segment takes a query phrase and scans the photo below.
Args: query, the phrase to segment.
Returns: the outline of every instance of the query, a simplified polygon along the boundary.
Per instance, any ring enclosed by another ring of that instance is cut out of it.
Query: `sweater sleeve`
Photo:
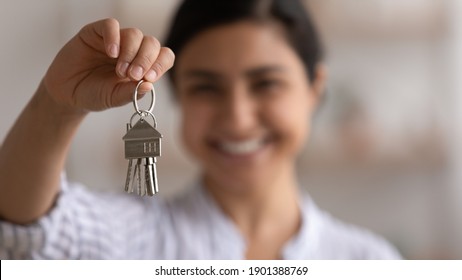
[[[100,193],[90,192],[83,185],[69,183],[63,174],[61,181],[61,188],[59,196],[55,204],[49,213],[30,225],[18,225],[0,219],[0,259],[104,259],[143,258],[142,251],[138,251],[137,255],[128,255],[130,248],[138,244],[133,244],[137,239],[132,237],[146,229],[141,219],[132,218],[146,216],[146,212],[150,212],[150,218],[156,219],[155,215],[161,211],[148,211],[146,200],[132,196],[110,193]]]

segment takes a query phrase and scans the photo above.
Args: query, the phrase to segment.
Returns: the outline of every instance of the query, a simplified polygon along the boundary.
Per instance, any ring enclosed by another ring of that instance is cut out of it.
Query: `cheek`
[[[196,155],[199,153],[200,146],[207,132],[208,120],[210,114],[207,109],[202,106],[188,103],[187,105],[182,104],[182,123],[181,128],[183,144],[191,154]]]
[[[306,95],[301,95],[295,96],[282,98],[276,102],[272,109],[272,121],[276,127],[285,142],[294,152],[298,152],[303,146],[307,137],[308,137],[310,129],[310,123],[311,109],[310,102]]]

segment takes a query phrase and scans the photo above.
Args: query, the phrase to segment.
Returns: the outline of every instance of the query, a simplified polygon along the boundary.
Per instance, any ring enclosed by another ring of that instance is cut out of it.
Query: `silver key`
[[[156,159],[154,158],[147,158],[146,160],[145,175],[146,183],[147,183],[146,187],[146,191],[149,196],[152,196],[158,192],[157,184],[157,180],[155,163]]]
[[[125,192],[130,193],[135,192],[141,196],[147,195],[152,196],[159,191],[156,170],[156,157],[161,156],[161,140],[162,136],[156,129],[156,121],[152,112],[154,100],[154,93],[152,89],[152,103],[149,110],[139,110],[136,101],[136,94],[137,90],[135,90],[134,101],[136,113],[134,113],[130,121],[127,125],[127,132],[123,138],[125,145],[125,158],[129,160],[127,175],[125,183]],[[147,121],[147,117],[151,117],[154,121],[154,127]],[[140,118],[135,125],[132,126],[133,119],[137,116]],[[133,160],[137,161],[133,167]],[[141,84],[141,81],[137,87]]]

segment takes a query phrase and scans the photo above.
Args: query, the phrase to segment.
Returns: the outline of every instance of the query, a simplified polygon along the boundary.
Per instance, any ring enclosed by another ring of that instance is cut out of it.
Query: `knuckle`
[[[124,52],[123,58],[128,62],[131,62],[137,55],[137,50],[135,49],[126,49]]]
[[[168,64],[169,67],[173,66],[173,64],[175,60],[175,55],[173,51],[169,48],[168,47],[164,47],[163,50],[164,56],[165,54],[165,59]]]
[[[114,107],[113,101],[112,94],[107,94],[105,99],[104,102],[104,109],[108,109]]]
[[[152,36],[146,36],[145,35],[144,40],[155,48],[158,49],[160,49],[161,45],[158,39]]]
[[[146,54],[138,54],[137,61],[144,69],[149,68],[149,67],[153,62],[153,58]]]
[[[91,23],[84,25],[81,29],[79,33],[88,33],[89,31],[89,30],[93,29],[94,25],[98,24],[97,23],[97,22],[95,23]]]
[[[165,66],[161,63],[158,62],[154,63],[153,67],[152,67],[155,72],[159,74],[164,73],[165,71]]]
[[[140,29],[136,28],[126,28],[123,33],[127,36],[132,37],[142,37],[143,35],[142,31]]]
[[[174,61],[175,59],[175,55],[171,49],[164,46],[161,50],[160,55],[156,62],[154,64],[152,68],[159,74],[164,73],[173,66]]]
[[[114,18],[107,18],[103,20],[102,21],[103,25],[107,27],[118,26],[119,24],[119,22]]]

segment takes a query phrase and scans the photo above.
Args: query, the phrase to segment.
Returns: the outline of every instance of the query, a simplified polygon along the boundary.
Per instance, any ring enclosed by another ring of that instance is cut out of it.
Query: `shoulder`
[[[339,258],[358,259],[400,259],[401,257],[395,248],[386,240],[382,237],[370,231],[360,227],[345,223],[333,217],[326,213],[323,213],[323,224],[320,242],[321,245],[326,247],[326,251],[333,250]]]
[[[311,212],[309,215],[313,221],[312,224],[316,230],[315,234],[317,241],[317,251],[320,259],[401,259],[399,252],[386,240],[382,237],[364,228],[346,223],[334,217],[328,213],[320,209],[310,200],[309,211]]]

